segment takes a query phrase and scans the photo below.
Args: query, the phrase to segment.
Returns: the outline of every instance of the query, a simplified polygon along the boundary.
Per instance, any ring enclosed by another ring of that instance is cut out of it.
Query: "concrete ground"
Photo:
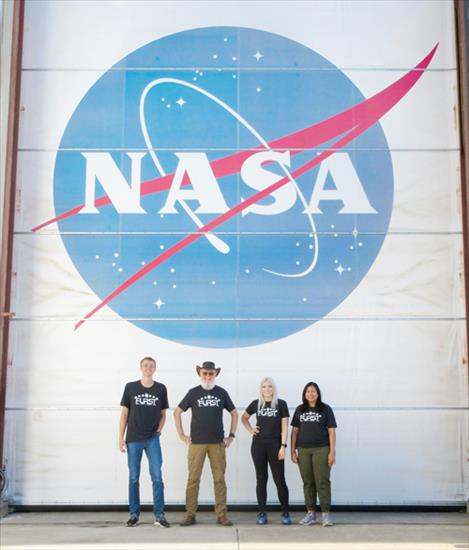
[[[153,525],[151,512],[142,513],[140,526],[127,529],[124,524],[128,516],[122,512],[54,512],[44,513],[34,512],[11,514],[0,521],[0,550],[344,550],[446,550],[469,549],[469,515],[465,513],[376,513],[350,512],[333,514],[334,527],[324,528],[320,525],[304,527],[297,524],[303,514],[296,512],[291,515],[296,525],[288,526],[279,525],[279,512],[269,514],[270,523],[265,526],[256,526],[254,512],[233,512],[228,515],[236,524],[232,527],[216,526],[214,513],[204,512],[197,514],[197,525],[182,528],[178,525],[183,513],[171,512],[166,515],[172,526],[168,530]]]

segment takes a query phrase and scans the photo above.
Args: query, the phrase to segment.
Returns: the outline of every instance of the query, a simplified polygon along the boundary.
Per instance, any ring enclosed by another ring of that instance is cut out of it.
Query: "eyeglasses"
[[[210,377],[215,375],[215,372],[205,371],[201,371],[201,375],[203,376],[207,376]]]

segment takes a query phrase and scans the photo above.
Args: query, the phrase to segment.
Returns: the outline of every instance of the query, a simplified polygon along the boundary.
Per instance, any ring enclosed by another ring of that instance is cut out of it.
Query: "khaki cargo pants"
[[[198,507],[198,499],[200,480],[206,456],[208,455],[214,483],[215,505],[215,511],[218,517],[226,514],[227,510],[226,502],[227,498],[227,492],[225,480],[226,460],[226,451],[224,442],[211,444],[190,444],[188,451],[188,478],[186,490],[186,511],[188,515],[195,515]]]

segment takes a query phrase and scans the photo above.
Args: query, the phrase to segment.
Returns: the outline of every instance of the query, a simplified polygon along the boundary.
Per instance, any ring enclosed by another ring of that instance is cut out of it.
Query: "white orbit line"
[[[237,120],[268,150],[272,151],[271,147],[264,139],[242,116],[221,100],[209,92],[197,86],[182,80],[171,78],[161,78],[153,81],[147,85],[142,93],[140,100],[140,122],[146,145],[155,164],[161,175],[166,175],[153,149],[146,125],[144,113],[144,105],[146,97],[151,89],[156,86],[163,83],[172,83],[181,85],[194,90],[204,95],[222,107]],[[298,194],[303,205],[310,224],[314,238],[314,252],[313,259],[309,267],[305,271],[294,274],[288,274],[277,272],[264,268],[261,269],[276,276],[292,278],[299,278],[307,275],[315,268],[318,258],[318,241],[315,224],[311,214],[308,210],[308,205],[300,189],[295,180],[283,164],[278,163],[281,168]],[[185,202],[178,199],[182,206],[199,228],[202,227],[202,222],[190,209]],[[218,251],[220,247],[213,243],[221,244],[229,249],[228,245],[212,233],[205,233],[206,237]]]
[[[148,84],[141,95],[139,112],[140,116],[140,122],[146,146],[155,165],[161,176],[165,176],[166,174],[153,149],[152,143],[147,130],[144,112],[144,106],[147,94],[154,87],[163,82],[171,79],[157,79]],[[211,232],[206,232],[204,234],[208,241],[213,245],[215,249],[224,254],[230,253],[230,248],[228,244]],[[183,199],[178,199],[178,201],[197,227],[202,228],[204,224],[196,214],[194,213]]]

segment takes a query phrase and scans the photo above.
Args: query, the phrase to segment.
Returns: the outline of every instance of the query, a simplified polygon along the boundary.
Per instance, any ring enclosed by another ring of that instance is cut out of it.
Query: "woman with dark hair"
[[[293,463],[298,464],[303,482],[304,497],[307,513],[300,523],[302,525],[311,525],[316,523],[316,499],[318,494],[322,515],[322,526],[331,526],[330,510],[331,502],[330,471],[332,466],[335,462],[335,453],[336,437],[335,430],[337,426],[333,412],[330,406],[322,402],[321,392],[316,382],[308,382],[302,392],[302,404],[297,407],[291,422],[292,427],[291,440],[291,456]]]

